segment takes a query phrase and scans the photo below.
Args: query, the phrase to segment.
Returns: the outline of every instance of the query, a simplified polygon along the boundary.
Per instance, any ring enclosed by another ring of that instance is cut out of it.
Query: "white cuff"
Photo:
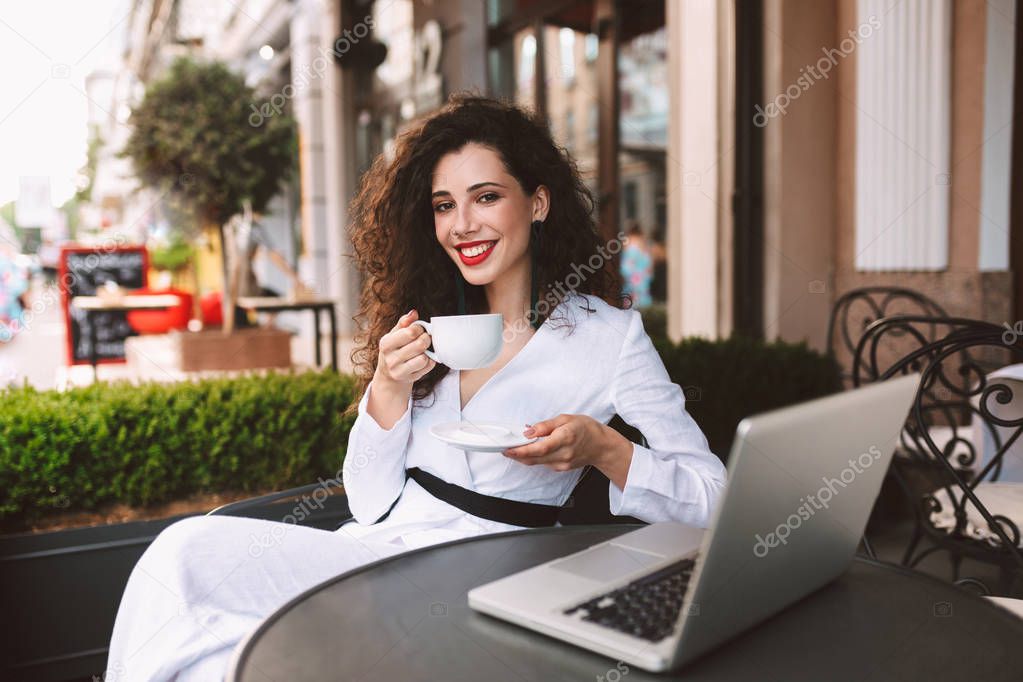
[[[406,405],[406,409],[402,416],[395,423],[391,428],[387,429],[382,428],[379,424],[367,411],[367,406],[373,383],[370,381],[358,407],[358,415],[364,417],[368,431],[367,435],[376,438],[386,438],[388,434],[400,432],[403,427],[410,423],[411,419],[412,398],[411,393]]]
[[[410,396],[405,412],[390,429],[385,429],[365,410],[372,384],[370,384],[358,406],[358,416],[350,432],[343,467],[343,480],[352,514],[361,523],[374,523],[382,516],[401,493],[405,482],[405,464],[411,429],[412,400]]]
[[[618,516],[635,516],[635,512],[641,510],[642,502],[643,482],[648,481],[651,474],[653,454],[648,448],[632,443],[633,447],[630,465],[627,476],[624,490],[619,489],[613,482],[609,482],[609,509],[612,514]]]

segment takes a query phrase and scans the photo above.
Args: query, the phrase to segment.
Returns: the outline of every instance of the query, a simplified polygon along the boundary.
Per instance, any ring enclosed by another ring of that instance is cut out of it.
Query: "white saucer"
[[[465,421],[436,424],[430,427],[430,433],[441,441],[462,449],[484,452],[500,452],[506,449],[528,444],[537,441],[539,437],[528,438],[522,435],[526,425],[504,422],[472,422]]]

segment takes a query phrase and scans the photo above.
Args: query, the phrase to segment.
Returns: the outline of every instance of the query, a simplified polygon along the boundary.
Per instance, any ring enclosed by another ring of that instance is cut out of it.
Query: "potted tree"
[[[149,84],[140,103],[132,109],[130,120],[132,131],[122,153],[132,161],[137,177],[194,216],[208,239],[220,244],[223,317],[222,332],[184,332],[177,334],[182,369],[233,369],[290,365],[290,336],[271,330],[235,330],[237,278],[230,275],[247,256],[236,244],[235,233],[244,206],[248,211],[263,212],[294,168],[295,123],[286,113],[252,119],[250,112],[271,110],[243,78],[221,63],[180,58],[173,62],[165,75]]]

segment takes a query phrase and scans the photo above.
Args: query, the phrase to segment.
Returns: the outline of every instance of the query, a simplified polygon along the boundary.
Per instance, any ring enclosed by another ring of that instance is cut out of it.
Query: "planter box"
[[[0,640],[0,680],[42,682],[96,679],[122,679],[115,671],[104,678],[108,648],[116,615],[127,580],[136,563],[157,534],[172,523],[196,514],[187,514],[161,519],[43,532],[0,536],[0,579],[8,636]],[[239,501],[222,506],[212,513],[285,522],[300,508],[306,515],[297,524],[332,532],[351,517],[346,495],[335,487],[326,498],[318,498],[314,491],[322,486],[319,482],[290,491],[295,495],[266,501],[270,496]],[[298,507],[302,500],[316,500]]]
[[[0,645],[0,680],[41,682],[88,678],[95,675],[102,680],[114,621],[127,579],[139,558],[159,532],[185,515],[161,520],[125,523],[31,534],[0,536],[0,579],[8,634]]]
[[[174,332],[170,334],[171,345],[179,362],[179,369],[187,372],[213,370],[237,370],[271,368],[286,368],[291,366],[291,333],[279,329],[257,327],[239,329],[227,336],[219,330],[205,330],[197,332]]]

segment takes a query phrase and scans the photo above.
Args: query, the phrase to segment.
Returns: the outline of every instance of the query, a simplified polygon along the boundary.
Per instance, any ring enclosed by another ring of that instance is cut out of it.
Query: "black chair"
[[[1010,404],[1014,397],[1013,383],[990,379],[989,372],[1011,363],[1023,361],[1023,337],[1007,334],[1004,327],[972,319],[907,315],[884,318],[871,324],[856,345],[851,379],[856,386],[920,371],[922,381],[900,440],[891,471],[913,509],[914,531],[901,562],[912,568],[934,552],[946,551],[952,561],[953,579],[959,581],[961,560],[966,557],[1000,567],[999,590],[991,590],[973,578],[962,579],[962,583],[979,584],[983,591],[1017,597],[1023,582],[1023,551],[1019,548],[1022,519],[992,514],[982,502],[986,485],[998,481],[1006,451],[1023,435],[1023,420],[1000,417],[998,407]],[[995,447],[990,459],[981,464],[975,436],[986,434]],[[915,346],[897,358],[883,352],[885,341],[896,337],[902,347]],[[976,509],[984,521],[980,526],[969,521],[969,509]],[[975,423],[980,426],[981,434],[974,434]],[[948,526],[948,510],[954,521]],[[921,548],[924,539],[930,544]]]
[[[211,511],[206,515],[237,516],[291,523],[332,531],[353,518],[340,479],[328,479],[287,490],[225,504]],[[581,525],[643,522],[630,516],[613,516],[608,509],[608,478],[596,468],[588,466],[558,518],[562,525]],[[644,446],[648,443],[639,431],[615,415],[608,425],[633,442]]]
[[[826,342],[826,350],[836,361],[842,369],[842,378],[846,387],[852,386],[850,366],[855,356],[857,346],[867,328],[877,320],[895,315],[917,315],[940,318],[944,318],[948,315],[940,305],[925,295],[908,288],[881,286],[871,286],[853,289],[843,294],[836,300],[829,317]],[[935,340],[936,328],[922,330],[929,340]],[[899,343],[898,335],[893,335],[887,341]]]

